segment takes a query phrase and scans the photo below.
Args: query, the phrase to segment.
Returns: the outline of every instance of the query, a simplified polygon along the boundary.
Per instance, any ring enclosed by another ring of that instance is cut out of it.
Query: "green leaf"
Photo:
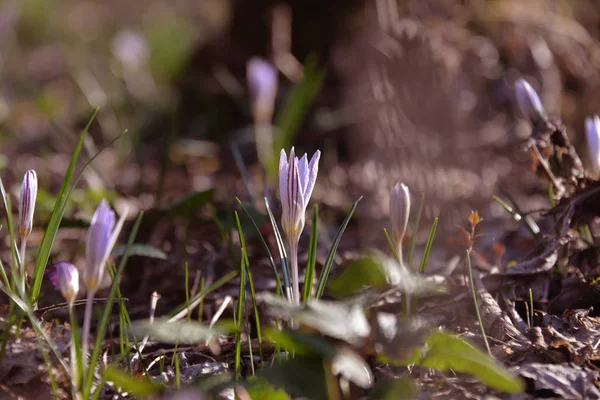
[[[387,286],[387,281],[384,272],[377,261],[372,257],[364,257],[349,263],[340,275],[330,280],[328,287],[331,294],[337,297],[348,297],[356,294],[366,287],[371,287],[376,289],[380,289]]]
[[[268,312],[273,316],[277,316],[289,320],[293,319],[295,322],[306,325],[315,329],[328,336],[346,341],[350,344],[359,345],[370,335],[370,326],[363,310],[363,305],[356,302],[337,302],[313,300],[301,305],[294,305],[283,298],[270,293],[263,293],[263,301],[266,303]]]
[[[381,400],[397,400],[414,399],[418,397],[417,392],[412,381],[408,378],[395,378],[397,379],[379,382],[373,389],[369,398]]]
[[[401,293],[416,295],[433,292],[440,289],[439,285],[429,281],[420,275],[411,273],[407,268],[403,266],[396,260],[386,256],[382,253],[375,251],[371,251],[369,255],[360,258],[351,262],[339,276],[332,280],[329,286],[332,293],[339,297],[344,297],[351,296],[356,294],[366,287],[371,287],[375,289],[381,289],[392,286],[398,287]]]
[[[174,216],[180,216],[184,217],[189,218],[195,210],[202,207],[212,199],[214,195],[214,189],[209,189],[204,191],[198,192],[193,192],[186,195],[180,200],[173,205],[164,209]]]
[[[163,391],[163,387],[146,379],[134,377],[121,370],[114,366],[110,365],[104,372],[104,379],[109,382],[113,382],[116,387],[136,397],[143,397],[159,393]]]
[[[272,365],[263,369],[259,372],[259,376],[263,377],[274,386],[283,388],[294,398],[300,397],[315,400],[327,400],[323,360],[321,356],[312,356],[296,355],[293,359],[276,362]]]
[[[217,335],[222,333],[218,328],[210,328],[203,324],[197,322],[185,320],[170,322],[165,318],[160,318],[151,323],[147,321],[138,321],[134,323],[131,329],[131,333],[136,337],[140,337],[149,336],[153,339],[162,343],[167,343],[174,344],[178,343],[185,344],[196,344],[215,339]]]
[[[169,256],[161,250],[154,247],[150,245],[142,244],[133,244],[130,249],[129,256],[141,256],[151,258],[166,260]],[[125,253],[126,247],[125,245],[117,245],[113,250],[112,254],[116,256],[121,256]]]
[[[450,369],[454,371],[470,374],[491,388],[509,393],[521,393],[524,389],[524,382],[510,372],[501,364],[459,337],[441,332],[435,332],[428,338],[426,348],[418,354],[415,362],[423,367],[436,369],[444,371]]]
[[[272,400],[289,400],[290,398],[288,394],[284,391],[277,389],[269,383],[266,379],[262,378],[251,378],[246,384],[246,388],[251,399]]]

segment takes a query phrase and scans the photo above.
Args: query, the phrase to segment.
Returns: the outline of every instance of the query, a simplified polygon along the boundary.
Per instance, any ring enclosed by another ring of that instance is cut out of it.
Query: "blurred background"
[[[157,207],[190,192],[216,187],[216,199],[234,205],[234,196],[250,197],[234,156],[241,156],[255,192],[264,191],[265,174],[257,159],[245,66],[252,57],[260,56],[275,65],[280,76],[274,115],[274,137],[303,151],[323,150],[321,171],[314,199],[339,217],[358,196],[366,195],[357,212],[365,245],[370,242],[372,221],[387,218],[390,187],[398,180],[408,183],[416,197],[424,192],[426,218],[443,215],[442,224],[452,227],[465,220],[470,209],[478,208],[486,221],[507,217],[490,196],[506,191],[518,200],[527,198],[529,210],[544,204],[546,190],[537,183],[520,148],[530,131],[514,106],[513,81],[524,76],[538,91],[548,112],[561,117],[584,159],[583,118],[600,110],[600,4],[592,0],[370,0],[177,0],[90,1],[3,0],[0,4],[0,166],[3,180],[14,190],[26,168],[37,169],[40,182],[40,221],[49,212],[80,132],[96,106],[100,108],[85,144],[85,160],[126,131],[115,144],[108,147],[84,176],[70,206],[89,214],[102,195],[137,209]]]

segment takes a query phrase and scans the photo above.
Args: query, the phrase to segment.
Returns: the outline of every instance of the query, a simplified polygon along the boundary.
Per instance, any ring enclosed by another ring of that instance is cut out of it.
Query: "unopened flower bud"
[[[257,123],[270,123],[271,121],[277,92],[278,80],[278,74],[276,69],[268,62],[258,57],[254,57],[247,63],[247,79],[251,99],[253,115]]]
[[[84,282],[88,291],[93,293],[98,290],[102,282],[106,262],[113,248],[124,221],[126,213],[124,213],[115,227],[115,214],[104,198],[98,206],[93,217],[87,234],[86,247],[86,267],[84,271]]]
[[[519,79],[515,84],[516,98],[522,113],[533,125],[535,125],[547,119],[546,113],[544,109],[541,101],[538,95],[531,85],[523,79]]]
[[[71,307],[79,291],[79,274],[77,268],[70,263],[62,261],[53,266],[49,273],[49,277],[55,288],[59,290]]]
[[[32,230],[35,205],[37,194],[37,189],[38,185],[36,172],[33,170],[28,170],[24,176],[20,191],[19,208],[18,207],[19,215],[19,233],[21,238],[24,239],[28,237]]]
[[[600,172],[600,119],[597,114],[595,116],[586,118],[585,123],[585,130],[590,159],[594,172],[596,173]]]
[[[410,192],[408,186],[403,183],[397,183],[393,188],[390,199],[390,211],[391,233],[391,238],[395,247],[396,247],[401,263],[402,261],[402,242],[406,233],[411,207]]]

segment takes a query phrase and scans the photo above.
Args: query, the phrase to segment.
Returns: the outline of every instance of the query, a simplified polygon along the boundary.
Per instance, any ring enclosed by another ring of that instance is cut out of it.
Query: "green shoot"
[[[262,337],[260,325],[260,317],[257,303],[255,290],[251,272],[245,240],[241,226],[239,215],[235,211],[235,217],[241,246],[243,250],[242,253],[243,258],[242,261],[245,265],[245,270],[247,274],[248,282],[250,289],[253,306],[253,314],[254,314],[258,340],[259,350],[259,356],[261,363],[263,362]],[[251,356],[251,365],[253,376],[254,374],[254,365]],[[251,342],[250,347],[251,350]]]
[[[276,221],[270,208],[269,203],[267,198],[264,198],[267,212],[269,216],[270,220],[276,239],[281,261],[283,273],[285,289],[285,293],[288,300],[292,303],[292,287],[290,275],[290,271],[288,263],[288,259],[281,233],[278,228]]]
[[[417,240],[417,236],[420,226],[424,205],[425,194],[422,193],[420,198],[418,211],[417,213],[415,225],[411,241],[409,253],[409,257],[408,264],[411,270],[413,270],[413,263],[414,255],[416,247]]]
[[[436,232],[439,218],[435,218],[430,231],[426,245],[424,251],[423,257],[422,257],[419,269],[419,273],[424,274],[432,246],[433,242]]]
[[[345,230],[353,214],[356,209],[358,204],[362,198],[362,195],[359,199],[354,202],[351,208],[339,229],[335,237],[325,262],[323,269],[319,278],[316,292],[315,299],[320,299],[324,292],[329,274],[335,257],[338,245]]]
[[[488,342],[480,312],[478,306],[477,295],[473,278],[471,262],[470,255],[471,250],[467,248],[466,253],[466,257],[468,269],[469,276],[469,280],[473,301],[475,310],[480,328],[484,341],[488,353],[491,357],[491,350]]]
[[[312,293],[313,283],[315,271],[316,261],[316,257],[318,237],[318,204],[313,207],[312,217],[312,221],[311,232],[308,255],[308,260],[306,268],[304,285],[303,292],[303,302],[310,300]]]

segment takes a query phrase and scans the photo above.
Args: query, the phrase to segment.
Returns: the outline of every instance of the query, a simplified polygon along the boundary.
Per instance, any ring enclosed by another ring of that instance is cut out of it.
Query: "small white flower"
[[[592,165],[595,172],[600,172],[600,117],[596,115],[592,117],[587,117],[585,121],[585,130],[588,148]]]
[[[288,161],[285,150],[281,150],[279,168],[279,185],[282,208],[282,227],[290,243],[297,242],[304,228],[305,222],[305,213],[314,188],[318,172],[318,165],[321,153],[317,150],[309,162],[305,153],[300,160],[295,155],[293,146]]]
[[[397,183],[393,188],[390,199],[390,209],[391,231],[392,240],[397,247],[400,246],[405,235],[407,228],[411,207],[410,192],[408,186],[403,183]]]
[[[516,98],[522,113],[531,123],[535,124],[547,119],[546,113],[544,109],[541,101],[538,95],[531,85],[525,79],[520,79],[515,83]]]
[[[38,185],[36,172],[33,170],[28,170],[23,179],[20,192],[20,198],[18,212],[19,210],[19,233],[22,239],[28,237],[32,230],[34,212]]]
[[[59,290],[65,299],[71,307],[79,291],[79,274],[77,268],[72,264],[63,261],[56,264],[49,272],[49,277],[55,288]]]

